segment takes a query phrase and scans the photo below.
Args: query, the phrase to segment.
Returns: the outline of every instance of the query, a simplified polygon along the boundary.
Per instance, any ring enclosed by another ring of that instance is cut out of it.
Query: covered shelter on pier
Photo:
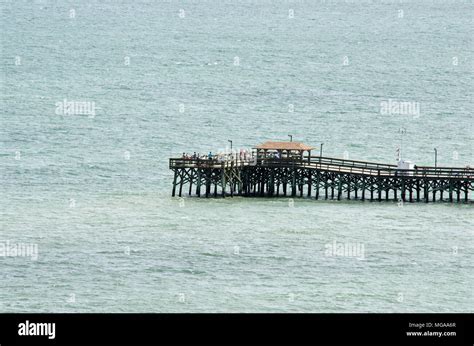
[[[300,142],[286,141],[281,142],[273,141],[267,141],[263,143],[258,145],[254,148],[257,152],[257,158],[262,159],[269,158],[292,159],[297,159],[302,160],[305,152],[308,154],[308,157],[311,156],[311,150],[315,148]]]

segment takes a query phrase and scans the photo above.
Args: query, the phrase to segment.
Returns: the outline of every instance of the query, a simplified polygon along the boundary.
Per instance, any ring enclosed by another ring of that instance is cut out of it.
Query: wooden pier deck
[[[409,202],[424,201],[472,202],[472,194],[474,187],[474,168],[420,166],[415,169],[400,169],[395,165],[306,155],[292,156],[275,158],[256,154],[243,160],[237,155],[230,159],[221,160],[205,159],[171,158],[168,166],[174,173],[172,196],[182,196],[185,184],[189,196],[194,191],[197,196],[222,197],[238,195],[274,197],[279,196],[299,197],[307,196],[316,198],[333,199],[390,200]]]

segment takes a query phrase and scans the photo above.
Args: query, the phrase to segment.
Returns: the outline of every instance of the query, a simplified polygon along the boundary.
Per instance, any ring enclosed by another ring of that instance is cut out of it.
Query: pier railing
[[[252,157],[246,158],[242,158],[238,157],[236,158],[225,158],[221,159],[217,158],[170,158],[169,163],[169,168],[225,168],[239,166],[248,166],[256,164],[256,160]]]
[[[395,165],[370,162],[315,156],[308,156],[301,158],[260,158],[250,157],[242,158],[238,156],[233,158],[170,158],[169,165],[171,169],[178,168],[222,168],[252,166],[273,167],[310,168],[333,172],[385,177],[407,176],[420,178],[465,178],[474,179],[474,168],[467,167],[463,168],[455,167],[441,167],[419,166],[414,169],[400,169]]]
[[[266,158],[258,160],[257,164],[269,167],[293,167],[312,168],[342,173],[347,173],[386,177],[389,176],[407,176],[427,178],[435,177],[466,178],[474,178],[474,169],[469,167],[464,168],[454,167],[438,167],[420,166],[415,169],[399,169],[396,165],[375,163],[371,162],[322,157],[316,156],[312,156],[299,159],[294,158],[290,159]]]

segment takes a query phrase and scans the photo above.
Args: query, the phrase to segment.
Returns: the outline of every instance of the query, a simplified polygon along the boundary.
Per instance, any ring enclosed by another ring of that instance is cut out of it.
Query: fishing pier
[[[355,199],[375,201],[390,200],[409,202],[447,201],[452,202],[471,202],[474,185],[474,168],[414,166],[407,169],[397,165],[315,156],[310,154],[314,148],[298,142],[265,142],[248,151],[228,154],[210,155],[204,158],[192,157],[170,158],[168,167],[174,172],[172,196],[182,196],[186,192],[192,196],[194,190],[195,195],[208,197],[245,196],[276,197],[280,196],[321,198],[328,199]]]

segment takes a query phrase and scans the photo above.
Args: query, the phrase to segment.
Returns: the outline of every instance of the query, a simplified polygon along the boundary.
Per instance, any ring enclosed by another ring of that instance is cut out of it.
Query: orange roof
[[[304,150],[302,151],[310,150],[314,149],[314,148],[299,142],[281,142],[267,141],[255,147],[257,149],[278,150]]]

